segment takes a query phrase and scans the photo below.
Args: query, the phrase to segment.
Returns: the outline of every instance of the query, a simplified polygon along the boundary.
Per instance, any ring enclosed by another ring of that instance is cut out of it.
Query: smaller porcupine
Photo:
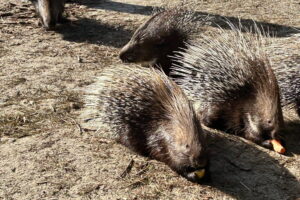
[[[170,56],[174,56],[176,51],[182,50],[186,46],[185,42],[192,38],[193,34],[199,31],[200,28],[208,21],[207,17],[197,16],[191,11],[187,11],[176,8],[170,8],[166,10],[157,12],[137,29],[130,40],[121,50],[119,56],[122,61],[126,63],[140,63],[144,66],[160,66],[166,74],[169,75],[171,65],[174,62]]]
[[[59,23],[63,22],[63,16],[62,16],[64,9],[65,4],[65,0],[30,0],[35,7],[37,13],[43,26],[48,30],[53,28],[55,27],[57,23]]]
[[[272,68],[276,76],[280,90],[281,96],[281,100],[282,106],[288,108],[288,109],[292,108],[296,108],[299,118],[300,116],[300,34],[298,33],[286,38],[280,39],[276,38],[272,39],[270,45],[266,46],[266,52],[272,63]]]
[[[262,34],[257,27],[257,34],[253,35],[241,32],[241,27],[236,27],[229,23],[231,27],[232,31],[227,31],[220,29],[217,35],[209,36],[203,36],[201,41],[190,44],[185,52],[177,57],[179,64],[172,68],[174,74],[181,77],[175,80],[192,99],[200,103],[199,111],[201,115],[201,121],[204,125],[233,133],[241,136],[258,144],[271,148],[270,139],[280,139],[279,131],[283,125],[283,119],[280,101],[279,90],[276,78],[270,66],[270,63],[262,48],[264,41]]]
[[[97,116],[94,118],[112,129],[116,134],[117,141],[142,155],[147,156],[166,163],[174,170],[188,179],[192,181],[199,181],[206,180],[208,176],[208,161],[205,138],[203,134],[200,122],[194,111],[193,107],[181,89],[171,80],[164,74],[158,70],[140,67],[126,66],[105,68],[94,84],[91,85],[87,92],[86,99],[86,105],[97,111]],[[206,176],[200,178],[196,173],[204,169]]]

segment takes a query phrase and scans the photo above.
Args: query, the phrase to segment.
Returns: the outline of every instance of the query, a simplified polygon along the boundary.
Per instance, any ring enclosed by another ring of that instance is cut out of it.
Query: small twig
[[[82,130],[85,132],[91,131],[92,132],[96,132],[98,130],[96,129],[83,128]]]
[[[251,171],[251,168],[245,168],[240,166],[233,162],[229,159],[225,157],[226,160],[233,166],[243,171]]]
[[[132,158],[131,160],[126,168],[122,173],[120,176],[120,178],[125,178],[130,172],[134,164],[134,160]]]
[[[106,144],[108,144],[111,142],[109,140],[101,139],[96,141],[99,143]]]
[[[10,12],[6,13],[0,13],[0,17],[4,17],[11,16],[14,14],[12,13],[8,13]]]
[[[251,192],[252,192],[250,188],[242,182],[240,180],[241,185],[242,185],[248,190]]]
[[[71,117],[66,117],[68,118],[73,121],[73,122],[78,128],[81,135],[82,135],[84,131],[81,126],[76,120]]]
[[[57,182],[43,181],[42,182],[38,182],[37,185],[47,184],[60,185],[62,184],[58,182]]]
[[[2,24],[6,24],[10,25],[14,24],[21,25],[32,24],[28,22],[0,22]]]
[[[132,183],[127,186],[128,187],[136,188],[144,184],[145,184],[145,183],[148,179],[149,178],[145,177],[141,179]]]
[[[149,163],[144,164],[141,168],[142,169],[138,171],[135,175],[135,176],[139,176],[145,173],[148,169]]]
[[[49,181],[45,181],[41,182],[38,182],[37,185],[47,184],[48,182]]]
[[[1,22],[1,24],[19,24],[19,22]]]
[[[25,16],[19,15],[18,17],[17,15],[17,19],[27,19],[36,18],[33,16]]]

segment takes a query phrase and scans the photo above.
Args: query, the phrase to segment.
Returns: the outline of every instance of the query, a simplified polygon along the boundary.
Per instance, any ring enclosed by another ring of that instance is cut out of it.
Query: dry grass
[[[28,3],[15,0],[0,0],[0,154],[0,199],[210,199],[295,199],[300,197],[299,177],[300,178],[299,120],[288,112],[287,138],[288,156],[283,156],[249,143],[240,138],[210,130],[210,138],[212,183],[208,185],[200,185],[189,182],[175,173],[163,164],[134,154],[124,147],[109,139],[103,137],[101,130],[85,129],[78,116],[82,114],[82,90],[93,81],[93,77],[101,72],[103,68],[120,62],[117,56],[120,47],[126,43],[135,29],[146,19],[151,11],[151,6],[160,7],[160,1],[132,0],[105,1],[101,0],[73,0],[67,4],[66,14],[70,22],[61,26],[55,31],[48,32],[37,26],[33,7]],[[188,4],[202,13],[208,13],[217,18],[228,17],[236,20],[239,16],[246,25],[249,19],[253,19],[277,32],[277,37],[283,37],[295,27],[300,27],[299,15],[300,5],[297,1],[199,1],[195,4]],[[206,27],[208,31],[213,31],[217,27]]]
[[[20,138],[39,133],[49,130],[53,129],[54,124],[59,124],[61,125],[67,121],[72,115],[69,113],[73,110],[77,110],[81,108],[83,104],[80,98],[79,93],[76,92],[64,91],[60,93],[52,93],[48,91],[43,91],[43,94],[39,96],[35,96],[15,98],[6,100],[1,107],[4,108],[0,120],[0,124],[1,130],[0,137]]]

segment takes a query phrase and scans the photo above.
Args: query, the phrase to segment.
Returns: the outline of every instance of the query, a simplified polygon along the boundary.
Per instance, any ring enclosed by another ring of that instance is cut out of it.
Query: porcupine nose
[[[132,51],[124,50],[126,51],[121,51],[119,55],[119,58],[123,61],[121,62],[128,63],[134,62],[135,59],[133,58],[135,57],[133,52]]]
[[[274,120],[270,119],[267,119],[263,126],[263,130],[261,131],[263,131],[262,135],[263,139],[268,140],[266,139],[274,138],[275,135],[277,131],[276,130],[275,124]]]

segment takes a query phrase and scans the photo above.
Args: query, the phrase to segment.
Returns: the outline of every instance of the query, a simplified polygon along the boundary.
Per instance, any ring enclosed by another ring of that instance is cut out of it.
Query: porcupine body
[[[209,20],[203,16],[196,16],[193,12],[182,10],[178,8],[169,8],[166,10],[157,12],[137,29],[130,40],[121,50],[119,56],[122,61],[126,63],[140,63],[144,66],[160,66],[166,74],[169,75],[171,65],[174,61],[170,58],[176,54],[174,53],[186,47],[185,41],[186,42],[193,37],[193,33],[199,32],[202,25]]]
[[[209,36],[205,36],[198,42],[194,41],[188,45],[187,50],[177,57],[178,64],[174,66],[171,73],[180,77],[176,81],[193,100],[201,103],[198,111],[201,115],[201,121],[207,126],[236,134],[264,146],[271,148],[270,139],[280,139],[280,130],[283,125],[283,120],[278,86],[276,78],[272,70],[270,62],[264,50],[264,40],[261,32],[257,28],[257,34],[253,35],[249,33],[242,33],[240,29],[230,24],[232,31],[221,30],[213,37]]]
[[[118,66],[120,67],[105,68],[98,78],[95,83],[90,86],[86,93],[86,105],[90,107],[97,112],[96,118],[111,128],[117,141],[142,155],[164,162],[177,172],[192,181],[199,181],[194,172],[205,167],[208,175],[208,160],[206,150],[206,143],[199,120],[192,106],[183,92],[178,86],[161,71],[135,66]]]

